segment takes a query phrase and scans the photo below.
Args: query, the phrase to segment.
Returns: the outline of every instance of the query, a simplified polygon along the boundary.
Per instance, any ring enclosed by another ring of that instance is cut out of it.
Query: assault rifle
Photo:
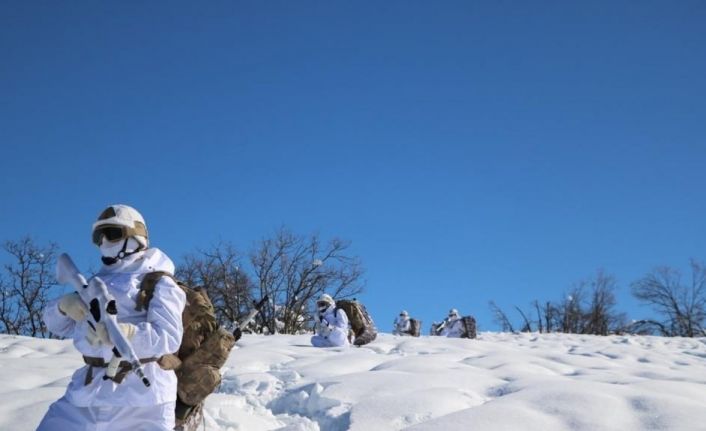
[[[98,323],[104,323],[110,341],[113,345],[113,357],[107,366],[105,379],[115,377],[122,358],[127,361],[146,387],[150,387],[150,381],[145,377],[143,367],[132,346],[121,330],[117,321],[117,308],[115,299],[108,291],[106,284],[98,277],[92,277],[89,282],[80,272],[68,254],[64,253],[57,258],[57,281],[61,284],[71,284],[80,296],[83,302],[88,306],[89,312],[87,322],[94,331]]]
[[[269,299],[268,295],[266,295],[258,302],[253,301],[253,308],[248,315],[244,317],[241,321],[234,323],[235,328],[233,332],[233,335],[236,341],[242,337],[242,328],[244,328],[253,320]]]
[[[438,325],[435,321],[432,325],[432,329],[433,333],[430,335],[440,335],[442,330],[445,328],[448,322],[448,319],[444,319],[441,323],[438,323]]]

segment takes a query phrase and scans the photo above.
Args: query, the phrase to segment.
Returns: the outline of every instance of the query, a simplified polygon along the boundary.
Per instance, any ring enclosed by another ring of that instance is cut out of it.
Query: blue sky
[[[0,198],[2,205],[0,239],[16,239],[28,233],[41,242],[56,241],[82,265],[97,264],[97,254],[90,242],[90,224],[109,203],[129,203],[146,217],[153,243],[178,260],[185,254],[225,239],[244,249],[283,224],[298,232],[348,238],[367,269],[367,293],[362,297],[381,327],[387,330],[401,307],[428,323],[445,315],[450,306],[477,316],[482,329],[496,329],[486,304],[492,299],[509,311],[514,304],[526,308],[532,299],[558,299],[569,286],[603,268],[620,282],[619,307],[635,318],[648,314],[629,297],[629,284],[655,266],[665,264],[685,268],[690,257],[706,261],[706,78],[706,4],[698,1],[590,2],[289,2],[89,2],[13,1],[0,4]]]

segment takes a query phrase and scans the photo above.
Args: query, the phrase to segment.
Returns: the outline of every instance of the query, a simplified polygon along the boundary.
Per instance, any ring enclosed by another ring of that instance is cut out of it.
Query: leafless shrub
[[[614,277],[599,270],[593,278],[574,284],[568,292],[564,294],[562,299],[553,303],[548,301],[542,307],[537,299],[530,304],[536,312],[536,320],[530,319],[530,313],[525,313],[520,307],[514,306],[522,319],[521,332],[533,331],[533,323],[540,332],[556,332],[603,335],[619,332],[625,329],[625,316],[615,310],[616,303],[615,294],[617,287]],[[491,307],[497,323],[501,324],[503,331],[513,327],[506,315],[495,303],[491,301]]]
[[[494,301],[490,301],[489,306],[494,317],[494,322],[500,325],[503,332],[515,332],[514,328],[511,322],[505,312],[499,307],[498,307]]]
[[[295,234],[285,228],[280,228],[272,237],[261,240],[250,253],[250,260],[253,270],[256,287],[261,298],[267,294],[273,303],[261,312],[271,332],[296,333],[305,329],[309,324],[311,310],[315,301],[322,293],[327,292],[337,299],[353,297],[363,291],[362,278],[363,270],[359,259],[347,254],[350,243],[339,239],[334,239],[325,244],[315,235],[307,237]]]
[[[633,327],[645,331],[652,331],[668,336],[677,336],[692,337],[704,335],[704,322],[706,318],[706,268],[702,263],[692,260],[690,264],[691,274],[690,280],[683,282],[680,271],[666,266],[657,268],[632,284],[632,293],[636,298],[653,309],[661,318],[657,320],[646,319],[633,323]]]
[[[242,268],[242,257],[232,244],[221,243],[207,250],[200,251],[186,256],[177,271],[177,277],[190,286],[205,288],[214,306],[217,320],[219,324],[229,326],[234,322],[240,320],[249,310],[253,285],[250,278]]]
[[[57,284],[54,275],[57,246],[53,243],[46,246],[38,246],[29,236],[16,241],[6,241],[3,248],[12,258],[12,262],[4,265],[5,274],[0,280],[0,332],[18,335],[26,335],[36,337],[46,337],[50,335],[42,320],[42,313],[49,299],[51,289]]]

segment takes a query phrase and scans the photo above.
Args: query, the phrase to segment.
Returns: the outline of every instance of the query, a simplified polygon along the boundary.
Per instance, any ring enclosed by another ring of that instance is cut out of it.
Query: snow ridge
[[[706,339],[617,336],[602,337],[582,335],[481,333],[478,340],[452,339],[437,337],[408,338],[381,334],[375,342],[361,348],[311,348],[308,336],[243,336],[223,369],[223,381],[218,391],[207,399],[204,419],[205,429],[238,431],[267,430],[307,431],[378,430],[590,430],[706,430]],[[73,370],[81,365],[81,358],[68,341],[44,340],[0,335],[0,429],[33,430],[52,401],[62,396]]]
[[[706,403],[697,394],[706,389],[706,367],[703,360],[706,347],[701,339],[671,339],[655,337],[604,337],[551,334],[512,334],[484,333],[475,341],[434,337],[408,338],[383,334],[373,343],[361,348],[315,349],[308,345],[306,336],[246,337],[241,347],[230,356],[220,394],[228,398],[242,397],[248,407],[240,410],[255,412],[258,420],[235,413],[230,422],[222,420],[212,429],[349,430],[412,430],[463,429],[511,430],[524,429],[550,430],[703,429]],[[207,414],[218,418],[228,408],[209,398]]]

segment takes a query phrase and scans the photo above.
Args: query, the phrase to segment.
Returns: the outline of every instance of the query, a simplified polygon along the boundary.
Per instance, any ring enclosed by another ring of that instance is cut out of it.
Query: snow
[[[238,431],[269,430],[307,431],[322,430],[505,430],[706,430],[706,339],[617,336],[602,337],[555,334],[481,333],[478,340],[450,339],[435,337],[410,338],[381,334],[376,341],[364,347],[317,349],[309,345],[309,336],[243,336],[223,369],[223,381],[219,390],[208,398],[205,410],[205,429]],[[81,358],[68,341],[46,340],[0,335],[0,429],[34,430],[50,403],[62,395],[73,370],[81,365]]]

